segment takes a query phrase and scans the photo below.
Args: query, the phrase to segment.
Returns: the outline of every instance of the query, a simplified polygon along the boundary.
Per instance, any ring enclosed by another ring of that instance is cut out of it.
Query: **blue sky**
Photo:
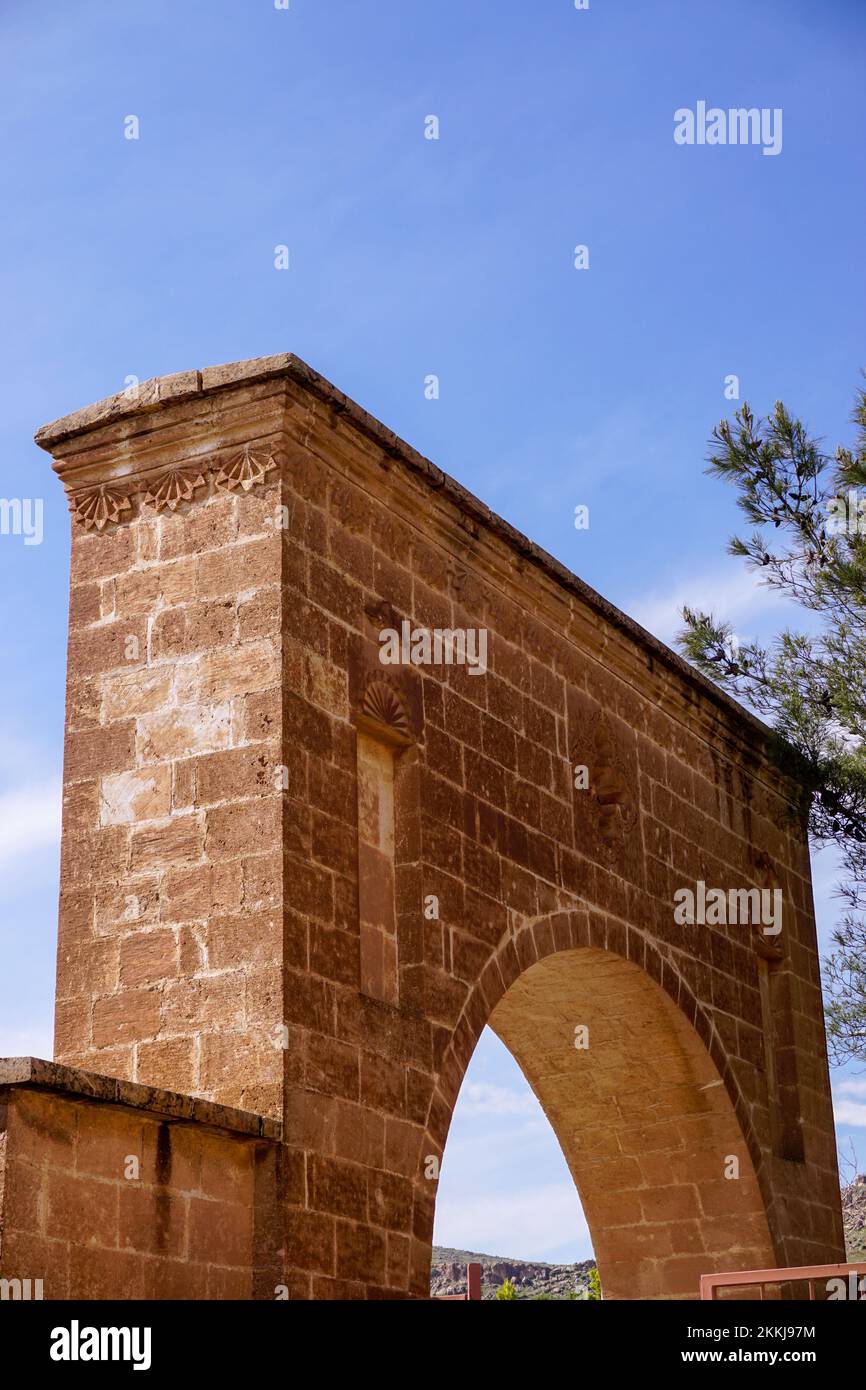
[[[290,349],[300,355],[620,606],[669,641],[681,600],[713,602],[746,633],[772,631],[781,614],[723,552],[737,519],[731,496],[701,472],[710,427],[730,409],[723,383],[732,372],[759,413],[780,396],[832,443],[851,436],[847,422],[864,353],[863,160],[866,11],[859,0],[737,0],[697,7],[692,0],[595,0],[582,12],[569,0],[291,0],[287,11],[266,0],[154,0],[128,7],[111,0],[5,0],[0,15],[4,197],[0,266],[7,327],[0,350],[0,496],[45,498],[44,544],[1,535],[0,698],[0,1053],[50,1051],[57,879],[57,813],[64,689],[68,522],[61,490],[31,435],[41,423],[148,376]],[[437,1232],[447,1242],[540,1259],[587,1253],[578,1206],[546,1122],[530,1106],[508,1055],[488,1036],[476,1053],[445,1158]],[[698,103],[783,109],[783,149],[775,158],[752,146],[676,146],[673,111]],[[866,1159],[866,1081],[844,1077],[839,1110]],[[821,932],[833,921],[832,863],[815,866]],[[590,530],[574,530],[575,505],[590,506]],[[274,270],[274,246],[289,246],[290,270]],[[575,245],[589,246],[589,270],[573,269]],[[440,140],[424,140],[425,116],[440,118]],[[126,116],[139,117],[140,139],[124,139]],[[425,399],[424,378],[437,374],[440,399]]]

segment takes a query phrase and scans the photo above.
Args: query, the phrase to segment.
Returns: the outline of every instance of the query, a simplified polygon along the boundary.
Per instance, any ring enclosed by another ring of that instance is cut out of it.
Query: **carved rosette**
[[[74,519],[86,531],[95,530],[101,532],[107,524],[118,522],[124,512],[131,510],[131,503],[125,491],[104,486],[99,486],[69,495],[69,505]]]
[[[144,502],[153,506],[156,511],[161,511],[167,508],[173,512],[180,503],[192,501],[196,489],[207,486],[207,478],[205,473],[196,468],[188,469],[179,468],[166,470],[147,485],[144,494]]]
[[[276,460],[272,452],[266,456],[252,453],[249,448],[245,448],[241,454],[232,458],[215,473],[214,481],[217,489],[229,492],[249,492],[254,486],[263,481],[268,473],[276,467]]]
[[[158,512],[174,512],[181,504],[192,503],[201,490],[246,495],[265,480],[268,474],[279,465],[273,450],[257,451],[246,445],[242,450],[229,458],[169,467],[144,480],[125,479],[121,482],[100,484],[68,491],[68,502],[74,521],[86,531],[102,532],[106,526],[131,520],[134,502],[148,505]]]

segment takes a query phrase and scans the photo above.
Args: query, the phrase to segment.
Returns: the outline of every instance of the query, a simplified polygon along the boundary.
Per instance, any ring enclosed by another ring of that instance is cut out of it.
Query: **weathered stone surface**
[[[275,1298],[281,1275],[280,1246],[271,1222],[262,1213],[279,1211],[282,1199],[276,1159],[279,1129],[256,1116],[26,1058],[0,1060],[0,1096],[3,1100],[2,1237],[0,1241],[0,1277],[41,1281],[44,1299]]]
[[[0,1087],[35,1089],[77,1099],[84,1099],[118,1105],[134,1110],[144,1110],[158,1117],[168,1117],[228,1131],[274,1140],[281,1138],[280,1122],[191,1096],[83,1070],[32,1057],[0,1058]],[[69,1131],[61,1125],[55,1132],[61,1137],[62,1154],[66,1154]]]
[[[105,776],[101,779],[101,796],[100,825],[128,824],[158,819],[169,814],[171,803],[171,782],[170,767],[164,763],[151,769],[146,769]]]

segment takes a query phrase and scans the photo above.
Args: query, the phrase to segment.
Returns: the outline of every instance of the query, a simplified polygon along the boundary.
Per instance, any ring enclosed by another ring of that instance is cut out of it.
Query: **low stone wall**
[[[191,1098],[26,1058],[0,1060],[0,1276],[2,1297],[25,1296],[59,1299],[274,1299],[282,1266],[280,1127],[275,1121]]]

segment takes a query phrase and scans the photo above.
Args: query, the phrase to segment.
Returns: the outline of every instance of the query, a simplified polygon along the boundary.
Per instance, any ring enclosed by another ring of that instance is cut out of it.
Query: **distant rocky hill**
[[[484,1299],[495,1299],[496,1291],[508,1278],[516,1285],[518,1299],[549,1298],[555,1300],[567,1299],[574,1291],[580,1299],[585,1297],[589,1273],[594,1266],[594,1260],[562,1265],[538,1262],[530,1262],[445,1247],[433,1247],[430,1291],[433,1296],[465,1292],[466,1283],[466,1266],[471,1260],[482,1265],[482,1295]],[[842,1203],[848,1260],[866,1260],[866,1174],[859,1174],[842,1188]]]
[[[494,1300],[497,1290],[507,1278],[515,1285],[519,1299],[532,1299],[542,1296],[555,1300],[567,1299],[574,1291],[580,1299],[584,1297],[590,1270],[594,1267],[594,1260],[562,1265],[525,1261],[442,1247],[434,1247],[431,1275],[431,1294],[435,1296],[465,1292],[466,1283],[466,1264],[477,1261],[482,1267],[482,1298]]]

